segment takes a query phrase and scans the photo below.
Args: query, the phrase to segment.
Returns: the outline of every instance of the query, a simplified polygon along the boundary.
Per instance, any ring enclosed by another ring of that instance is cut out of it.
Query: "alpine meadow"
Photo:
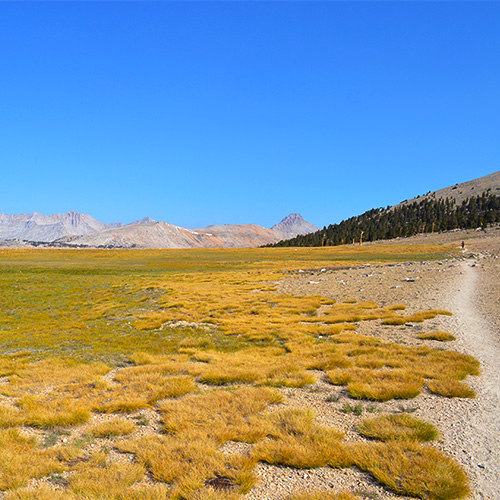
[[[469,490],[466,474],[454,460],[428,442],[439,437],[431,423],[393,409],[392,401],[410,401],[429,390],[443,397],[473,397],[465,379],[479,374],[479,363],[469,355],[433,347],[415,335],[412,343],[392,342],[357,331],[367,322],[384,331],[450,314],[447,310],[413,310],[410,304],[378,304],[372,301],[336,300],[318,295],[296,295],[279,292],[280,284],[312,269],[329,274],[338,269],[361,269],[367,264],[392,265],[410,260],[430,262],[455,255],[452,245],[416,244],[306,249],[170,250],[113,250],[3,249],[0,254],[0,275],[2,291],[0,337],[2,345],[0,418],[3,468],[0,475],[0,487],[6,499],[247,499],[257,481],[256,469],[262,464],[302,470],[358,468],[394,493],[422,498],[449,499],[465,497]],[[347,400],[378,413],[376,417],[364,418],[362,410],[355,412],[355,432],[318,421],[315,409],[293,402],[302,395],[313,396],[345,413]],[[299,498],[330,498],[320,489]],[[331,498],[357,498],[355,491],[339,493]]]

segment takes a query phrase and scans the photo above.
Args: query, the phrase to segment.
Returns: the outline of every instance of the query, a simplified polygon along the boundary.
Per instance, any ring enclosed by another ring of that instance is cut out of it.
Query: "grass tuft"
[[[427,384],[430,391],[436,394],[450,398],[454,397],[467,398],[475,398],[475,391],[466,384],[462,382],[455,380],[430,380]]]
[[[125,419],[120,418],[111,420],[98,423],[92,426],[88,431],[91,436],[100,438],[104,437],[108,438],[116,436],[126,435],[132,433],[136,428],[135,424]]]
[[[359,468],[370,473],[380,482],[398,494],[425,499],[442,500],[452,500],[466,497],[470,491],[467,478],[463,470],[458,464],[438,450],[432,447],[410,442],[399,442],[393,441],[386,443],[375,443],[356,446],[352,452],[354,461]]]
[[[421,339],[427,340],[446,341],[452,341],[456,340],[456,337],[455,337],[451,334],[447,332],[437,331],[432,331],[430,332],[422,333],[417,336]]]
[[[342,467],[350,465],[350,459],[347,449],[342,443],[343,433],[337,430],[319,426],[314,423],[314,414],[309,410],[290,408],[269,415],[271,438],[256,444],[253,455],[258,460],[277,465],[285,465],[301,469],[321,467],[328,464],[334,467]]]
[[[438,432],[434,425],[411,416],[405,413],[401,414],[395,414],[376,416],[378,417],[362,420],[358,425],[358,430],[364,436],[385,441],[393,440],[414,441],[419,441],[423,442],[435,440],[439,437]]]

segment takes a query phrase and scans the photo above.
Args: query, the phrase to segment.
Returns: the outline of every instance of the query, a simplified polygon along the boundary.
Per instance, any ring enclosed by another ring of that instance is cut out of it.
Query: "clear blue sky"
[[[83,211],[105,222],[127,222],[145,216],[191,228],[223,223],[272,225],[293,211],[321,227],[378,206],[394,205],[403,199],[500,170],[500,2],[268,2],[0,2],[0,155],[1,177],[0,213]]]

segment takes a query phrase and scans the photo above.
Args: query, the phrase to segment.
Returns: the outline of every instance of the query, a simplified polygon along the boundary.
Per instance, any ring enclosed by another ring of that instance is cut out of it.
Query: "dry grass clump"
[[[455,380],[430,380],[427,384],[428,388],[434,393],[446,397],[475,398],[475,391],[466,384],[462,382]]]
[[[48,450],[43,450],[38,447],[36,441],[21,435],[16,429],[9,429],[7,430],[0,430],[0,462],[2,465],[0,468],[0,490],[4,490],[14,488],[25,485],[32,478],[38,478],[54,472],[60,472],[65,468],[58,459],[57,450],[52,449]]]
[[[186,495],[186,500],[240,500],[242,498],[238,492],[209,488],[211,487],[207,487],[196,491]]]
[[[430,319],[434,319],[438,315],[451,315],[452,313],[448,311],[440,309],[435,309],[433,310],[422,311],[409,315],[405,316],[399,315],[395,315],[388,317],[382,321],[383,324],[388,325],[402,325],[408,323],[420,323],[424,321]]]
[[[401,310],[405,310],[406,309],[406,305],[402,304],[393,304],[395,305],[386,306],[386,310],[387,309],[391,311]]]
[[[381,401],[387,401],[393,399],[410,399],[415,397],[420,394],[424,382],[424,378],[414,375],[410,370],[400,369],[392,369],[386,370],[378,370],[356,371],[354,375],[347,384],[350,396],[359,399],[365,399]]]
[[[19,410],[19,423],[35,427],[44,428],[50,428],[75,425],[86,422],[90,417],[90,411],[78,401],[53,393],[48,393],[50,394],[37,396],[31,395],[27,395],[20,398],[17,403]]]
[[[301,387],[315,383],[315,378],[303,368],[304,361],[296,357],[284,356],[284,350],[279,348],[245,349],[235,353],[223,353],[212,351],[198,352],[193,354],[193,360],[207,363],[200,369],[201,373],[199,377],[200,382],[212,385],[224,385],[238,383],[255,383],[259,385]]]
[[[129,413],[139,409],[149,407],[160,399],[178,397],[196,390],[196,386],[191,376],[171,376],[162,372],[162,366],[145,368],[139,367],[139,371],[133,371],[128,368],[117,374],[114,381],[110,383],[106,382],[69,386],[65,387],[66,397],[78,401],[82,405],[96,412],[107,413]]]
[[[318,491],[307,492],[303,492],[295,493],[291,495],[286,497],[286,500],[359,500],[359,497],[355,496],[348,492],[334,492],[327,490],[316,490]]]
[[[98,452],[91,456],[89,462],[83,462],[76,467],[74,473],[68,479],[71,490],[77,494],[88,498],[117,500],[127,487],[142,479],[146,470],[141,465],[133,463],[110,463],[103,452]]]
[[[220,445],[227,441],[243,441],[253,443],[262,438],[270,431],[265,421],[257,416],[270,404],[280,402],[281,398],[275,390],[267,388],[243,388],[233,391],[221,390],[199,395],[188,396],[179,400],[161,402],[160,407],[164,429],[167,433],[172,433],[187,440],[198,439],[209,439]]]
[[[94,437],[107,437],[107,438],[116,436],[127,435],[131,433],[136,429],[136,425],[130,421],[121,418],[111,420],[98,423],[94,425],[88,430],[88,434]]]
[[[256,481],[252,472],[256,461],[238,454],[226,455],[218,451],[214,442],[209,439],[196,439],[191,441],[171,435],[158,436],[147,436],[134,440],[125,440],[117,443],[117,447],[123,451],[135,454],[138,461],[148,469],[156,480],[172,484],[173,488],[172,493],[173,498],[183,498],[197,490],[203,489],[207,483],[218,477],[228,478],[241,493],[247,493]]]
[[[422,333],[417,336],[421,339],[429,340],[444,341],[452,341],[456,340],[456,337],[451,334],[447,332],[437,331],[432,331],[430,332]]]
[[[355,446],[352,451],[354,462],[359,468],[370,473],[380,482],[399,494],[425,499],[440,500],[449,500],[463,498],[469,494],[468,480],[462,468],[454,461],[435,448],[416,443],[400,441],[393,441],[386,443],[374,443]]]
[[[314,416],[313,411],[295,408],[280,411],[269,415],[271,438],[256,445],[253,455],[256,459],[272,464],[289,466],[302,469],[319,467],[329,464],[334,467],[344,467],[350,465],[350,458],[346,448],[342,443],[343,435],[340,431],[319,426],[314,423]]]
[[[439,435],[437,429],[432,424],[403,413],[404,414],[397,414],[383,415],[372,418],[362,420],[358,425],[358,431],[364,436],[385,441],[393,440],[414,441],[419,441],[423,442],[430,441],[437,439]]]
[[[346,338],[347,334],[341,334],[335,338],[343,341],[338,347],[331,347],[320,354],[314,364],[315,368],[327,370],[327,380],[334,385],[347,385],[351,397],[381,400],[413,398],[419,394],[425,379],[448,380],[460,380],[469,375],[479,375],[479,363],[473,357],[460,353],[434,350],[426,346],[410,347],[374,341],[365,341],[360,335],[358,340]]]
[[[407,324],[406,323],[410,321],[406,318],[406,317],[399,316],[395,316],[384,319],[381,324],[395,326]]]

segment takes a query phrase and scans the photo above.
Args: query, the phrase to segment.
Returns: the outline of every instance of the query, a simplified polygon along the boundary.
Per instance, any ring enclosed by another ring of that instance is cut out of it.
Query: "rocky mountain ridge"
[[[288,220],[286,231],[279,231],[279,224],[270,229],[255,225],[214,225],[202,229],[192,230],[164,222],[158,222],[148,216],[126,225],[121,223],[111,224],[101,223],[89,215],[76,212],[64,214],[43,215],[36,212],[32,214],[22,214],[16,215],[0,214],[0,244],[4,246],[24,246],[28,245],[70,247],[140,248],[224,248],[255,247],[275,242],[292,237],[295,226],[300,232],[308,225],[314,227],[297,214],[293,214],[281,222]]]
[[[98,221],[88,214],[71,211],[65,214],[56,213],[49,216],[36,212],[28,214],[20,214],[12,215],[0,213],[0,240],[15,240],[49,242],[54,241],[62,237],[68,236],[85,235],[120,227],[124,224],[119,223],[113,224],[108,224]]]

